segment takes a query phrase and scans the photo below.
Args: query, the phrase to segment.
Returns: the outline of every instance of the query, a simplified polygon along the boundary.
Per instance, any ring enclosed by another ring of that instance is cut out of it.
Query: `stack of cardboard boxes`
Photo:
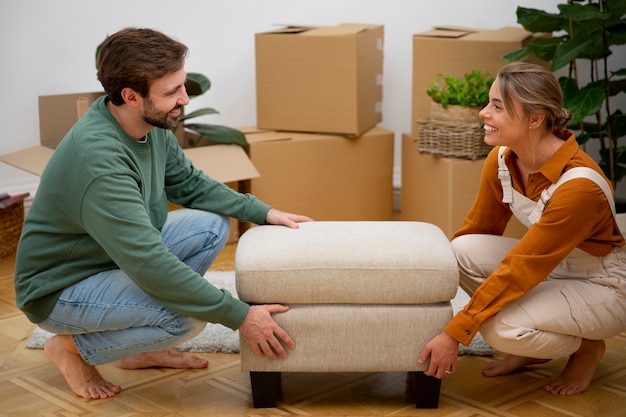
[[[283,210],[304,214],[318,220],[390,220],[392,215],[394,133],[376,126],[382,119],[383,26],[366,24],[341,24],[333,27],[313,27],[289,26],[255,35],[256,72],[257,127],[243,129],[250,146],[249,156],[261,175],[251,180],[251,192],[262,200]]]
[[[417,220],[437,224],[449,237],[461,226],[465,215],[471,206],[477,193],[484,159],[472,160],[439,157],[431,154],[420,154],[417,149],[417,120],[428,118],[431,101],[426,92],[438,74],[460,77],[473,70],[481,70],[494,77],[504,63],[502,56],[521,48],[531,40],[531,34],[519,27],[506,27],[495,30],[486,30],[452,27],[440,27],[413,35],[412,132],[402,135],[402,203],[401,216],[403,220]],[[519,238],[526,228],[513,219],[505,234]]]

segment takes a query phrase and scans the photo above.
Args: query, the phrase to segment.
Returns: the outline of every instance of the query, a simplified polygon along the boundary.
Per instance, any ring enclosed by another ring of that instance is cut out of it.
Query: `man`
[[[205,359],[171,349],[199,333],[207,322],[218,322],[239,332],[259,356],[287,357],[286,347],[293,348],[295,343],[270,315],[286,311],[289,307],[278,305],[249,306],[206,282],[202,277],[225,243],[229,233],[229,216],[259,224],[275,224],[294,228],[310,218],[271,208],[251,195],[238,193],[198,171],[184,155],[170,129],[176,126],[183,106],[187,104],[184,63],[188,50],[185,45],[153,30],[129,28],[110,36],[100,49],[98,77],[107,94],[95,102],[63,139],[47,165],[34,201],[25,222],[16,258],[15,288],[18,307],[41,328],[57,334],[45,344],[45,354],[61,371],[72,390],[85,399],[109,398],[120,392],[121,388],[103,379],[94,366],[121,358],[121,368],[134,369],[150,367],[205,368],[209,363]],[[187,208],[168,213],[168,200]]]

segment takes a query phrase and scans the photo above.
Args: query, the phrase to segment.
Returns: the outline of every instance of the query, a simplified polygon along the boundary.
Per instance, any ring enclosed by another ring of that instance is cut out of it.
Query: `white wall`
[[[96,78],[95,61],[95,48],[107,35],[127,26],[152,27],[180,40],[191,48],[186,67],[188,72],[201,72],[209,77],[213,85],[208,93],[191,101],[188,110],[210,105],[220,111],[220,115],[206,116],[205,122],[233,126],[256,125],[255,90],[254,33],[271,30],[273,24],[287,23],[317,25],[332,25],[344,22],[384,24],[385,28],[383,106],[382,126],[396,133],[394,186],[398,187],[400,182],[400,135],[411,130],[412,35],[438,25],[452,25],[493,29],[505,26],[517,26],[515,11],[518,5],[553,12],[557,11],[556,5],[564,2],[555,0],[433,0],[181,0],[177,1],[147,0],[0,0],[0,116],[4,120],[0,142],[0,155],[39,144],[38,96],[42,95],[100,91],[101,87]]]

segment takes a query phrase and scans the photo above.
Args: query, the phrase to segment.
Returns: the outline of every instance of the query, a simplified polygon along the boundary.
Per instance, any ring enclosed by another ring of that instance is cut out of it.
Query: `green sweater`
[[[251,195],[238,193],[195,168],[184,155],[174,135],[168,130],[155,128],[148,135],[148,142],[140,143],[128,136],[106,108],[105,99],[101,96],[69,132],[54,152],[46,167],[33,203],[26,218],[16,257],[15,285],[17,305],[33,323],[39,323],[47,317],[63,289],[98,272],[119,268],[156,301],[173,310],[209,322],[216,322],[236,330],[241,325],[249,307],[226,291],[217,289],[167,250],[160,233],[168,213],[168,200],[186,207],[209,211],[263,225],[270,207]]]

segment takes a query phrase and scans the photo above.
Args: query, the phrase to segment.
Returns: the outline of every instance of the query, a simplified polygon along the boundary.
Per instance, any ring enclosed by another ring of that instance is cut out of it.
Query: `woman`
[[[422,351],[419,362],[431,361],[425,374],[439,378],[455,372],[459,343],[468,344],[479,330],[488,343],[509,356],[486,365],[482,373],[489,377],[508,374],[525,366],[544,363],[554,358],[568,356],[569,360],[561,375],[543,388],[550,393],[569,395],[582,393],[587,389],[605,349],[605,340],[626,330],[626,259],[625,242],[616,223],[612,188],[596,163],[579,148],[574,135],[564,127],[572,116],[562,106],[562,96],[559,84],[551,72],[537,65],[517,62],[503,66],[490,90],[489,103],[479,114],[484,121],[485,143],[495,146],[486,159],[477,197],[460,230],[453,235],[452,245],[458,260],[461,287],[471,295],[470,301]],[[529,228],[520,240],[501,236],[512,214]]]

